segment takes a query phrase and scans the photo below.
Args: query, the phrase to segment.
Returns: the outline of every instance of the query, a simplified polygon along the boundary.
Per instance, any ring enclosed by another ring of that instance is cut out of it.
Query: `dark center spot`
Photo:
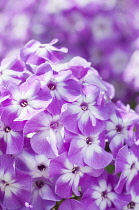
[[[107,193],[105,191],[101,193],[102,198],[105,199],[107,197]]]
[[[89,137],[86,138],[86,143],[89,145],[93,144],[92,143],[92,139]]]
[[[11,129],[9,126],[6,126],[4,129],[5,132],[8,133],[12,130]]]
[[[41,164],[39,166],[38,164],[38,168],[37,166],[38,170],[43,171],[45,171],[46,167],[45,165]]]
[[[56,89],[56,85],[54,83],[50,83],[49,82],[48,87],[50,90],[55,90]]]
[[[84,111],[87,111],[88,109],[88,105],[87,104],[83,102],[81,105],[81,109]]]
[[[5,186],[9,186],[9,182],[8,184],[5,180],[2,180],[2,182],[4,185]]]
[[[135,163],[132,163],[131,167],[129,168],[132,169],[135,167]]]
[[[56,129],[58,127],[58,123],[56,122],[52,122],[50,125],[50,126],[52,129]]]
[[[74,174],[76,174],[78,171],[78,167],[73,167],[72,172]]]
[[[122,126],[121,125],[117,125],[116,128],[117,133],[121,133],[122,131]]]
[[[36,183],[35,183],[38,188],[42,188],[44,184],[44,182],[42,181],[36,181]]]
[[[21,101],[20,102],[20,106],[22,107],[26,107],[28,104],[27,100],[23,100]]]
[[[133,202],[131,202],[127,205],[128,209],[134,209],[135,205],[135,203]]]

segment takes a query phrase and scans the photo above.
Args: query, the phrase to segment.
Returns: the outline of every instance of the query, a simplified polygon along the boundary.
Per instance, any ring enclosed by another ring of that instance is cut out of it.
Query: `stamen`
[[[102,198],[104,199],[108,196],[107,195],[105,191],[101,193]]]
[[[12,130],[11,129],[9,126],[6,126],[4,129],[5,132],[8,133]]]
[[[88,105],[87,104],[83,102],[81,105],[81,109],[84,111],[87,111],[88,109]]]
[[[92,139],[89,137],[86,138],[86,143],[89,145],[93,144],[92,143]]]
[[[131,202],[127,205],[128,209],[134,209],[135,205],[135,203],[133,202]]]
[[[26,107],[28,104],[29,103],[25,100],[22,100],[20,103],[21,108],[22,107]]]
[[[46,170],[46,166],[42,164],[40,164],[40,166],[39,164],[37,168],[39,169],[37,170],[44,171]]]
[[[123,128],[122,127],[121,125],[117,125],[116,128],[117,133],[121,133]]]
[[[56,89],[56,85],[54,83],[50,83],[49,85],[48,83],[48,88],[51,90],[55,90]]]
[[[58,123],[56,122],[52,122],[50,125],[50,126],[52,129],[56,129],[58,127]]]
[[[42,181],[36,181],[36,183],[35,183],[38,188],[42,188],[44,186],[44,182]]]

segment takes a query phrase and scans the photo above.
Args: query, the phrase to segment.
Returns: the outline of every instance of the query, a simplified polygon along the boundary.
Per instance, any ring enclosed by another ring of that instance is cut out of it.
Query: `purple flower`
[[[61,51],[62,53],[66,53],[67,52],[67,48],[58,48],[53,46],[54,44],[58,42],[58,41],[59,40],[55,39],[48,44],[42,44],[38,41],[34,40],[29,41],[24,47],[21,51],[20,53],[21,59],[25,61],[27,64],[31,64],[38,65],[45,62],[46,61],[52,61],[53,63],[57,62],[62,59],[61,54],[60,56]]]
[[[52,177],[56,177],[57,179],[55,185],[55,192],[61,197],[65,198],[69,198],[71,197],[73,193],[78,196],[80,196],[79,188],[78,188],[80,185],[80,179],[87,174],[98,177],[102,172],[104,170],[96,170],[91,168],[87,166],[83,167],[72,164],[68,159],[66,151],[65,153],[63,153],[59,156],[52,160],[51,160],[49,168],[49,172],[50,178]]]
[[[109,119],[106,123],[107,138],[108,138],[110,142],[110,145],[109,145],[113,155],[114,155],[115,158],[119,150],[124,144],[124,143],[128,145],[133,145],[134,143],[134,135],[135,135],[133,130],[134,128],[134,126],[133,126],[135,122],[138,122],[139,118],[137,114],[133,111],[128,110],[129,109],[127,106],[127,110],[125,110],[121,107],[115,107],[115,105],[113,104],[113,112],[110,116],[110,121]],[[114,106],[115,108],[114,110]]]
[[[71,140],[68,156],[69,154],[69,160],[73,163],[79,165],[85,165],[85,163],[89,166],[95,169],[100,169],[106,167],[112,160],[112,155],[104,150],[105,142],[105,138],[104,131],[102,134],[101,128],[93,132],[93,129],[90,136],[82,135],[81,134],[71,137],[72,141]]]
[[[4,110],[1,116],[0,125],[0,149],[3,154],[15,154],[19,152],[23,149],[24,142],[23,133],[23,129],[25,122],[22,122],[14,121],[15,118],[16,117],[7,110]]]
[[[21,120],[27,120],[31,118],[32,116],[45,109],[51,101],[51,97],[48,88],[41,89],[41,85],[39,81],[38,80],[34,80],[32,84],[28,81],[25,82],[18,86],[15,84],[10,84],[8,88],[10,92],[11,96],[10,99],[5,100],[2,104],[3,106],[8,108],[11,112],[15,112],[17,116],[16,120],[18,121]]]
[[[48,180],[44,178],[40,177],[36,178],[34,178],[32,182],[32,197],[30,202],[31,206],[33,206],[32,210],[43,210],[41,209],[50,210],[55,204],[55,202],[61,200],[57,194],[55,193],[54,188],[54,184],[52,183]]]
[[[91,185],[89,183],[89,187],[84,194],[82,198],[82,201],[85,206],[86,206],[92,202],[92,207],[95,203],[99,208],[101,210],[106,210],[110,208],[110,209],[116,207],[117,210],[119,209],[120,210],[130,201],[130,196],[128,195],[119,195],[114,191],[114,187],[116,183],[116,177],[115,177],[112,175],[106,173],[106,170],[102,175],[96,178],[92,178]]]
[[[62,105],[66,103],[67,102],[72,102],[79,98],[79,97],[81,93],[81,87],[79,83],[73,76],[71,70],[62,70],[58,72],[52,70],[48,64],[41,64],[36,70],[36,74],[32,76],[29,78],[30,82],[35,80],[36,79],[40,81],[42,85],[43,89],[44,88],[47,86],[50,91],[51,97],[52,97],[52,101],[48,107],[47,108],[48,111],[52,114],[57,115],[55,114],[60,114],[61,112]]]
[[[23,206],[24,206],[25,202],[29,202],[31,194],[31,180],[30,176],[23,172],[15,168],[14,159],[9,156],[3,155],[1,155],[0,158],[0,199],[5,207],[8,209],[18,209]]]
[[[27,173],[33,178],[39,177],[43,177],[48,178],[48,170],[50,159],[43,155],[39,155],[34,152],[31,148],[26,148],[28,149],[24,149],[21,154],[17,155],[16,160],[16,167],[21,170],[26,172]]]
[[[129,190],[129,186],[130,187],[133,180],[139,177],[139,159],[138,150],[138,146],[132,147],[130,148],[132,149],[128,149],[127,145],[126,145],[120,149],[116,158],[115,167],[115,174],[120,173],[121,173],[119,181],[116,186],[115,189],[117,193],[121,193],[125,185],[127,191]]]
[[[53,114],[53,116],[46,111],[45,111],[38,114],[29,120],[25,125],[24,130],[24,135],[32,133],[34,134],[31,138],[31,145],[34,151],[38,153],[39,154],[44,154],[48,156],[49,157],[55,157],[55,155],[58,155],[59,151],[63,144],[63,139],[64,135],[62,131],[63,126],[62,125],[58,115],[54,116]]]
[[[79,133],[79,131],[80,131],[86,135],[91,135],[93,129],[94,130],[98,128],[96,127],[104,127],[105,123],[105,119],[106,121],[109,117],[109,112],[108,105],[106,106],[107,105],[103,103],[101,104],[97,104],[100,103],[96,100],[99,100],[99,90],[96,86],[90,85],[88,85],[84,87],[84,94],[76,101],[71,104],[67,104],[65,107],[65,111],[61,114],[61,120],[65,128],[70,131],[75,133]]]

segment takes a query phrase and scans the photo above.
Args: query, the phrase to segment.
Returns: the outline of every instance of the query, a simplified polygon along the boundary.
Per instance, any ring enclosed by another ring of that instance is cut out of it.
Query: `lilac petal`
[[[78,123],[78,126],[81,132],[85,134],[83,135],[90,136],[92,132],[92,126],[93,128],[92,122],[91,118],[90,120],[89,112],[84,112],[81,116]]]
[[[14,166],[14,158],[9,155],[1,155],[0,158],[0,168],[4,170],[5,174],[6,173],[8,172],[12,177],[15,173]]]
[[[61,205],[59,206],[59,210],[66,210],[64,209],[69,210],[85,210],[85,206],[80,202],[76,200],[72,199],[68,199],[64,201],[63,201]]]
[[[56,96],[54,96],[51,103],[48,105],[47,109],[51,114],[56,115],[60,114],[61,112],[62,105],[66,103],[65,102],[60,96],[59,98]]]
[[[51,158],[55,157],[55,155],[52,149],[50,144],[47,140],[46,138],[47,134],[49,131],[46,132],[46,131],[42,132],[39,132],[34,135],[31,139],[31,146],[34,151],[39,154],[43,154],[47,156],[47,157],[51,157]]]
[[[30,202],[33,207],[34,208],[29,208],[32,210],[43,210],[41,209],[49,210],[55,205],[55,201],[51,201],[40,198],[42,197],[38,194],[37,190],[35,190],[32,195],[32,197],[31,202]],[[28,210],[28,208],[26,209]]]
[[[9,85],[8,88],[11,94],[12,94],[12,98],[16,100],[20,100],[20,94],[21,96],[20,90],[18,86],[15,84],[13,83]]]
[[[84,160],[86,164],[95,169],[100,169],[106,167],[111,162],[113,157],[112,156],[112,155],[104,150],[104,149],[97,145],[91,145],[93,146],[89,146],[86,150],[86,153],[84,157]]]
[[[77,81],[70,79],[64,82],[64,86],[60,88],[59,87],[60,94],[65,101],[73,102],[73,101],[77,100],[77,99],[80,95],[81,91],[80,90],[80,86],[77,82]]]
[[[38,80],[36,80],[31,83],[28,81],[25,82],[20,85],[20,91],[24,94],[25,94],[26,99],[27,98],[30,98],[36,95],[39,91],[41,87],[40,81]]]
[[[124,169],[125,164],[127,164],[127,162],[126,158],[127,158],[129,153],[127,145],[126,145],[120,149],[116,158],[115,167],[115,174],[117,174],[123,171]]]
[[[102,105],[104,106],[95,106],[97,107],[94,106],[90,107],[91,113],[98,119],[103,120],[107,120],[109,117],[109,111],[107,106],[105,105],[106,106]]]
[[[49,177],[53,177],[59,175],[61,175],[63,169],[67,169],[66,165],[65,167],[65,162],[67,159],[67,154],[65,151],[64,153],[52,160],[51,161],[49,167]]]
[[[46,183],[42,190],[42,199],[56,201],[62,200],[61,199],[55,192],[54,185],[50,185],[48,182],[48,184]]]
[[[84,156],[85,150],[87,146],[86,142],[81,140],[81,139],[79,140],[72,140],[70,146],[68,156],[69,156],[69,160],[73,163],[77,165],[83,166],[85,165],[84,160]]]
[[[72,173],[67,173],[62,175],[57,179],[55,189],[56,195],[57,193],[60,197],[65,198],[70,198],[72,195],[72,186],[73,180],[71,174]]]
[[[25,135],[31,133],[46,129],[46,127],[49,123],[49,121],[46,114],[44,113],[46,112],[40,112],[40,113],[31,118],[29,121],[27,121],[24,127],[24,133]]]
[[[119,194],[123,192],[122,191],[127,181],[127,177],[125,177],[123,173],[120,175],[120,177],[119,182],[117,184],[115,188],[115,192]]]
[[[29,101],[29,105],[34,109],[44,109],[51,103],[52,99],[52,97],[51,97],[49,89],[46,87],[42,89],[38,92],[38,93],[33,99]]]
[[[117,155],[119,150],[123,145],[124,142],[123,135],[115,135],[110,142],[110,145],[109,145],[112,152],[115,157]]]
[[[77,107],[79,106],[71,106],[73,107],[69,107],[66,111],[61,114],[61,121],[64,126],[67,130],[77,134],[80,133],[78,126],[78,122],[77,124],[79,117],[80,108]]]
[[[74,177],[73,181],[72,188],[73,193],[77,196],[80,196],[81,195],[78,189],[80,179],[80,175],[78,174],[77,173]]]
[[[17,132],[12,131],[11,134],[10,138],[7,139],[7,145],[6,154],[14,154],[18,153],[22,150],[24,143],[24,139],[22,134]]]

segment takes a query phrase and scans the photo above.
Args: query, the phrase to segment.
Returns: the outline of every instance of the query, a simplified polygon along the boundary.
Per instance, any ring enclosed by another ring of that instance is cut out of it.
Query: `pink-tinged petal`
[[[62,170],[64,169],[68,169],[67,168],[65,164],[65,161],[67,161],[67,154],[65,151],[64,153],[52,160],[51,161],[49,167],[49,176],[50,178],[55,176],[60,175],[62,174]]]
[[[64,200],[59,207],[59,210],[85,210],[85,206],[80,202],[76,200],[72,199],[66,199],[68,200]]]
[[[47,109],[51,114],[56,115],[60,114],[61,112],[62,105],[66,103],[65,102],[61,97],[57,97],[55,94],[54,96],[51,103],[48,105]]]
[[[106,105],[104,106],[95,106],[97,107],[94,106],[90,107],[90,110],[93,115],[98,119],[103,120],[107,120],[109,117],[109,113],[108,106]]]
[[[80,115],[80,108],[78,106],[74,106],[74,105],[70,107],[68,107],[68,109],[66,111],[61,114],[61,118],[60,118],[62,123],[67,130],[72,132],[75,133],[80,133],[78,126],[78,122]]]
[[[109,131],[114,130],[116,126],[115,123],[108,121],[106,124],[107,128],[106,126],[107,131]]]
[[[50,132],[46,130],[42,132],[43,131],[41,131],[37,133],[32,137],[30,142],[31,144],[32,149],[37,153],[39,154],[43,154],[47,156],[47,157],[54,158],[55,156],[55,155],[52,149],[50,144],[47,140],[46,138],[49,133]]]
[[[63,83],[63,87],[59,88],[61,87],[58,88],[59,93],[64,100],[70,102],[74,102],[72,101],[78,100],[76,99],[80,96],[81,92],[80,90],[81,88],[80,86],[77,82],[77,81],[70,79],[68,80]]]
[[[24,143],[23,135],[21,133],[17,132],[13,132],[15,131],[11,132],[11,136],[10,139],[7,139],[7,145],[6,154],[14,154],[18,153],[23,149]]]
[[[8,88],[8,89],[12,95],[12,98],[18,101],[19,99],[20,101],[21,95],[20,90],[18,86],[15,84],[13,83],[9,85]]]
[[[63,198],[70,198],[72,195],[72,188],[73,180],[72,175],[71,173],[67,173],[62,175],[57,179],[55,187],[55,190],[56,194]]]
[[[93,127],[92,122],[91,118],[90,120],[89,112],[88,111],[84,111],[81,116],[78,122],[78,126],[81,132],[85,134],[83,135],[87,135],[87,136],[91,135]]]
[[[40,112],[40,113],[31,118],[29,121],[27,121],[24,127],[24,135],[35,132],[46,129],[49,124],[50,124],[46,114],[44,113],[46,112]]]
[[[41,85],[39,81],[40,80],[36,80],[31,83],[28,81],[25,82],[20,85],[20,91],[22,92],[23,96],[21,96],[26,98],[24,99],[29,99],[36,95],[39,91],[41,87]]]
[[[88,146],[88,148],[86,150],[86,154],[84,156],[84,160],[86,164],[95,169],[100,169],[106,167],[108,165],[109,165],[112,160],[112,158],[113,158],[111,154],[107,152],[102,148],[100,146],[96,145],[93,144],[92,146]]]
[[[81,139],[77,140],[72,140],[70,146],[68,156],[69,156],[69,160],[73,163],[77,165],[83,166],[85,165],[84,160],[84,156],[85,150],[87,146],[86,142],[81,140]]]

